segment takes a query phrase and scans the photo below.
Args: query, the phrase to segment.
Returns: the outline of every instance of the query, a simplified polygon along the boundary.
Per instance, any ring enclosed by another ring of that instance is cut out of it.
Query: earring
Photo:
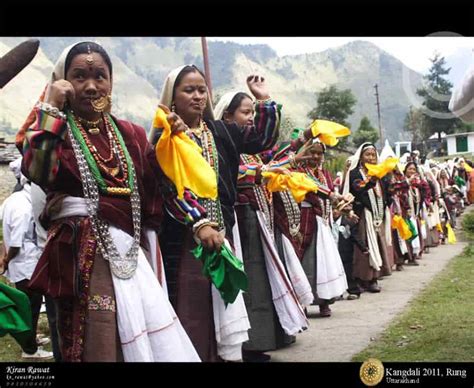
[[[176,111],[176,104],[175,106],[174,101],[171,106],[171,111],[174,112]]]
[[[95,112],[101,113],[105,111],[109,111],[112,103],[112,99],[110,94],[106,95],[108,96],[103,96],[98,98],[98,99],[91,100],[91,104]]]

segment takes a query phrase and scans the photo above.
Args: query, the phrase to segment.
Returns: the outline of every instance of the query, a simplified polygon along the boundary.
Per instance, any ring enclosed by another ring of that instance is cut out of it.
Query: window
[[[468,150],[468,145],[467,136],[460,136],[456,137],[456,152],[458,153],[467,152]]]

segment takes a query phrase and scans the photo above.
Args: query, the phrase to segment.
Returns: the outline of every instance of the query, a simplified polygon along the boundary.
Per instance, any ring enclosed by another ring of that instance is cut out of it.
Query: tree
[[[431,134],[428,133],[427,128],[422,109],[414,109],[410,105],[410,110],[407,114],[404,121],[404,131],[411,134],[411,142],[415,145],[421,144],[424,138],[428,138]]]
[[[311,120],[322,119],[333,121],[350,128],[350,124],[346,120],[353,112],[353,106],[358,102],[350,89],[339,90],[333,85],[323,89],[319,94],[317,98],[317,106],[308,113],[308,116]],[[347,145],[347,137],[340,139],[339,147]]]
[[[443,77],[450,73],[451,68],[446,68],[446,63],[444,57],[441,57],[439,53],[435,53],[434,57],[430,60],[432,64],[427,75],[424,76],[425,84],[423,87],[417,90],[417,94],[423,98],[422,108],[424,120],[424,128],[423,133],[426,138],[438,132],[438,141],[441,142],[441,132],[445,132],[446,134],[453,133],[460,124],[460,120],[452,115],[449,110],[449,102],[452,92],[452,83]]]
[[[308,117],[313,120],[318,119],[324,119],[336,122],[342,125],[349,126],[346,120],[353,112],[353,107],[357,101],[350,89],[339,90],[333,85],[322,90],[319,94],[317,100],[317,106],[309,112]]]
[[[358,130],[354,134],[352,141],[356,147],[358,147],[365,142],[369,142],[375,144],[379,138],[379,134],[377,129],[372,126],[369,119],[365,115],[361,120]]]
[[[296,126],[291,116],[287,114],[282,118],[282,119],[280,127],[280,132],[279,139],[282,141],[286,141],[291,138],[290,137],[292,133]]]

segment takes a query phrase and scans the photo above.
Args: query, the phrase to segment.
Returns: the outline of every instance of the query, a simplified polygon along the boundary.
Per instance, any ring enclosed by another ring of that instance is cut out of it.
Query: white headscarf
[[[221,120],[225,119],[223,117],[225,112],[236,95],[240,93],[239,91],[232,91],[234,92],[229,92],[227,93],[222,96],[214,109],[214,116],[216,120]]]
[[[197,71],[198,69],[196,66],[191,64],[187,64],[174,69],[168,74],[166,78],[162,88],[160,100],[160,104],[164,105],[171,109],[173,102],[173,91],[175,86],[176,80],[181,72],[185,67],[190,66],[195,67]],[[210,98],[209,90],[207,90],[207,103],[203,113],[203,118],[209,120],[214,120],[214,114],[212,108],[212,102]],[[149,140],[154,141],[156,129],[152,126],[149,135]]]
[[[79,44],[84,43],[93,43],[98,45],[98,43],[89,41],[82,41],[73,44],[65,48],[59,57],[54,66],[50,79],[47,84],[45,89],[39,99],[39,101],[47,100],[47,98],[51,84],[58,80],[65,79],[65,67],[66,59],[69,53],[73,48]],[[21,128],[17,136],[16,142],[18,147],[23,144],[23,139],[25,131],[35,122],[36,118],[35,110],[33,109],[28,116]],[[21,132],[23,135],[19,136]]]
[[[66,76],[65,71],[66,59],[70,51],[76,46],[83,43],[92,43],[96,45],[102,46],[95,42],[89,41],[80,41],[69,46],[64,49],[60,55],[54,66],[52,74],[48,85],[48,89],[46,93],[46,97],[48,94],[50,85],[54,82],[58,80],[65,79]]]
[[[358,149],[355,154],[347,159],[347,160],[351,162],[349,168],[346,172],[346,174],[344,178],[344,185],[342,194],[344,195],[350,192],[350,172],[359,166],[360,159],[362,154],[362,151],[366,148],[372,147],[376,150],[377,160],[379,159],[379,156],[377,152],[376,147],[372,143],[366,142],[365,141]]]

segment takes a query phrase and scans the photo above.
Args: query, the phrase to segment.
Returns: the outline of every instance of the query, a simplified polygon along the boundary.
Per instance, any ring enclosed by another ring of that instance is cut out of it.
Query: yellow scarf
[[[367,163],[365,165],[367,169],[368,170],[367,175],[372,176],[374,176],[380,179],[382,178],[390,172],[394,170],[399,160],[398,158],[387,158],[385,161],[376,165]]]
[[[175,184],[179,199],[183,198],[184,189],[188,188],[200,198],[209,198],[215,200],[217,197],[217,180],[215,172],[202,155],[202,149],[185,134],[181,132],[175,135],[171,135],[171,128],[166,118],[166,113],[160,108],[158,108],[153,121],[153,128],[163,128],[163,132],[156,146],[156,157],[159,164],[166,176]]]
[[[270,192],[290,190],[296,202],[299,203],[303,200],[308,192],[317,192],[318,186],[303,173],[293,172],[289,175],[272,172],[262,172],[262,176],[268,179],[267,183],[267,187]]]
[[[331,121],[325,120],[315,120],[311,125],[311,131],[314,138],[318,137],[321,142],[328,146],[333,146],[337,145],[339,137],[344,137],[350,135],[351,133],[350,129],[339,124]]]

